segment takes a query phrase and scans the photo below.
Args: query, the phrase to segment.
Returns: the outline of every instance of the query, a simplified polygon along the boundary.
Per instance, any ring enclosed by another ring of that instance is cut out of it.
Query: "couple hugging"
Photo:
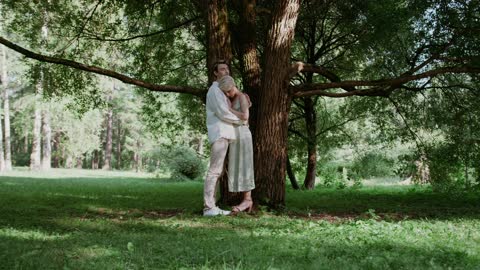
[[[254,180],[253,153],[252,136],[248,126],[249,110],[251,104],[248,96],[240,92],[237,88],[233,79],[229,74],[229,65],[225,62],[217,62],[213,68],[213,72],[217,80],[213,82],[207,93],[206,106],[206,117],[209,142],[211,146],[211,150],[210,163],[204,186],[204,206],[203,215],[207,216],[228,215],[232,212],[251,211],[253,204],[251,192],[255,187]],[[230,192],[243,192],[243,201],[238,205],[233,207],[231,211],[222,210],[215,205],[215,193],[218,180],[222,172],[226,155],[229,148],[228,177],[228,187]]]

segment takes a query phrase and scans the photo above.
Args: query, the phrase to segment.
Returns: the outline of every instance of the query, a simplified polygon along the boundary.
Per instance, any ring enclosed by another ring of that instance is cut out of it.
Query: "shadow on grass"
[[[160,222],[118,223],[113,222],[94,224],[86,222],[66,224],[56,223],[55,227],[61,227],[65,234],[54,234],[47,229],[21,230],[13,230],[9,233],[0,232],[0,248],[5,251],[0,254],[0,260],[4,269],[126,269],[177,269],[183,267],[189,268],[238,269],[264,269],[268,268],[283,269],[381,269],[471,268],[480,265],[480,259],[469,255],[445,244],[432,247],[427,241],[411,245],[398,238],[382,238],[368,237],[352,240],[346,235],[333,235],[328,233],[308,234],[294,233],[275,234],[275,230],[266,231],[260,226],[252,230],[244,230],[227,218],[220,218],[211,222],[204,219],[189,221],[182,225],[182,220],[165,223]]]
[[[434,193],[431,189],[423,187],[407,186],[391,186],[389,187],[379,187],[356,189],[346,189],[342,190],[332,189],[319,189],[311,191],[299,191],[289,190],[287,193],[287,212],[298,214],[300,216],[320,217],[324,214],[328,219],[330,215],[342,218],[363,217],[381,219],[389,219],[396,220],[408,218],[408,219],[429,218],[441,219],[462,218],[480,218],[480,192],[452,193]]]

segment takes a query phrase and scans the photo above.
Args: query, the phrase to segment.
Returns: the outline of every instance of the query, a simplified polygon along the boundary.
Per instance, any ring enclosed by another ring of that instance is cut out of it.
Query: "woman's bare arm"
[[[240,103],[241,111],[237,111],[232,108],[230,108],[231,112],[241,119],[241,120],[248,121],[249,117],[249,108],[251,105],[248,99],[244,94],[240,94],[239,98],[238,96]]]

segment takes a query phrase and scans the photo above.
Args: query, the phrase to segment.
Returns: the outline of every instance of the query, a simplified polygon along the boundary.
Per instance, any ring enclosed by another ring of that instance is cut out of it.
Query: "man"
[[[217,182],[223,169],[225,158],[228,148],[230,142],[236,139],[233,124],[241,125],[242,121],[229,110],[229,101],[223,92],[218,88],[218,80],[224,76],[229,74],[229,66],[225,61],[219,61],[214,66],[213,71],[217,81],[214,81],[208,91],[206,102],[206,118],[209,142],[211,146],[211,150],[210,165],[207,174],[204,186],[204,209],[203,216],[229,215],[230,211],[223,210],[217,207],[215,203],[215,194]]]

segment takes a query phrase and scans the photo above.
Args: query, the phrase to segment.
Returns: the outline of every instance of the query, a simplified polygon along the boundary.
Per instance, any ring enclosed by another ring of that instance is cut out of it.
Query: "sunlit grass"
[[[480,265],[480,195],[474,192],[458,195],[434,193],[427,187],[392,185],[374,185],[342,189],[318,187],[312,191],[299,191],[287,190],[287,208],[283,211],[272,212],[262,208],[252,215],[243,214],[233,217],[205,218],[201,216],[203,186],[201,182],[176,182],[148,177],[129,177],[130,173],[117,177],[101,171],[98,177],[86,177],[91,172],[75,171],[80,177],[59,177],[60,172],[54,172],[52,177],[26,177],[23,171],[0,177],[0,269],[477,269]]]
[[[13,171],[8,172],[4,172],[0,175],[4,176],[17,177],[40,178],[93,178],[97,177],[106,178],[152,178],[156,176],[150,173],[144,172],[127,171],[105,170],[95,170],[77,169],[73,169],[53,168],[47,171],[32,171],[27,167],[15,167]]]

